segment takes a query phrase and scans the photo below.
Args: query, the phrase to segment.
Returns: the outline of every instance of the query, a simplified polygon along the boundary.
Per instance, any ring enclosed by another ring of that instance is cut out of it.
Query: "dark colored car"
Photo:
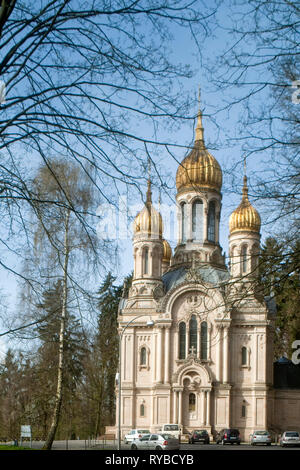
[[[190,434],[189,438],[189,442],[190,444],[194,444],[196,442],[202,442],[205,444],[209,444],[210,442],[208,432],[205,430],[195,430]]]
[[[234,444],[240,445],[241,440],[240,438],[240,434],[238,429],[223,429],[217,434],[216,439],[216,443],[218,444],[220,443],[224,445],[228,443],[229,445],[229,443],[233,445]]]

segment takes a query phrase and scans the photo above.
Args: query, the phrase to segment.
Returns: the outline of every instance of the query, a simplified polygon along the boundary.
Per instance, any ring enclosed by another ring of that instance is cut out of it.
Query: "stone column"
[[[183,396],[183,392],[181,389],[179,392],[179,398],[178,396],[179,400],[178,413],[179,414],[178,419],[178,424],[182,425],[183,424],[182,421],[182,408],[183,402],[182,404]]]
[[[177,359],[179,359],[179,331],[177,326],[174,331],[174,357]]]
[[[206,391],[204,390],[202,390],[202,424],[205,425],[206,423],[206,399],[205,401],[206,395]]]
[[[218,243],[219,243],[219,233],[220,215],[220,207],[216,208],[215,221],[215,242]]]
[[[173,392],[173,420],[174,424],[178,423],[178,418],[177,411],[178,407],[177,398],[177,392],[175,389]]]
[[[207,392],[207,402],[206,419],[206,425],[210,426],[210,405],[211,399],[210,401],[211,392],[209,389]]]
[[[253,334],[254,340],[254,345],[253,364],[253,379],[254,383],[257,382],[258,378],[258,335],[256,330],[254,336]]]
[[[134,268],[133,279],[136,279],[137,277],[137,265],[136,267],[137,259],[136,252],[134,249],[134,256],[133,254],[134,264]]]
[[[157,335],[155,334],[153,334],[151,338],[151,352],[150,356],[151,364],[151,377],[152,383],[156,382],[156,366],[157,348]]]
[[[216,354],[217,358],[216,377],[217,381],[221,382],[222,380],[222,329],[221,325],[217,325],[216,345]]]
[[[165,345],[164,364],[165,365],[164,372],[164,381],[165,383],[169,383],[169,377],[170,355],[170,329],[171,328],[167,327],[165,329]]]
[[[162,329],[160,326],[158,329],[158,339],[157,337],[158,342],[156,362],[157,366],[157,382],[160,383],[162,382]]]
[[[228,383],[228,372],[229,366],[228,362],[229,358],[228,351],[229,342],[228,340],[229,332],[229,328],[227,325],[223,330],[223,381],[224,383]]]
[[[203,209],[203,241],[206,242],[207,242],[207,225],[208,207],[207,202],[208,201],[204,200]]]
[[[183,234],[182,231],[182,215],[181,204],[180,206],[177,202],[177,214],[178,232],[178,243],[182,243]]]
[[[133,327],[132,338],[132,361],[131,359],[132,367],[132,379],[133,385],[134,387],[137,379],[136,375],[137,371],[137,364],[139,359],[137,355],[136,338],[136,329],[137,328]]]
[[[144,274],[143,269],[144,268],[143,263],[143,251],[142,247],[139,247],[138,253],[139,259],[139,264],[138,262],[139,268],[139,273],[138,278],[142,278]]]
[[[187,205],[187,221],[186,219],[187,225],[187,229],[186,233],[187,237],[187,240],[191,240],[193,239],[192,226],[192,205],[193,204],[189,203]]]
[[[127,371],[126,364],[126,359],[127,361],[126,354],[127,350],[126,346],[127,338],[125,334],[124,334],[122,338],[122,346],[121,344],[122,350],[122,357],[123,361],[122,368],[121,380],[122,382],[127,380],[127,376],[126,371]]]
[[[185,344],[186,348],[186,352],[185,357],[187,358],[189,354],[189,323],[186,323],[186,346]]]
[[[253,413],[252,411],[253,417],[253,421],[255,427],[257,423],[257,413],[256,398],[256,394],[255,389],[252,393],[252,405]]]
[[[153,277],[153,253],[152,248],[149,247],[148,256],[148,272],[147,277]]]
[[[198,330],[197,339],[197,356],[200,360],[201,356],[201,324],[199,325],[197,325]]]
[[[207,329],[208,327],[207,334],[207,360],[210,360],[211,358],[211,330],[212,328],[210,323],[207,323]]]

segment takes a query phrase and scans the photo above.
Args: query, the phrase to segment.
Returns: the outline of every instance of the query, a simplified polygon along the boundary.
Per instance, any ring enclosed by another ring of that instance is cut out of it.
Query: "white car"
[[[280,447],[289,446],[295,445],[296,446],[300,446],[300,439],[299,432],[295,431],[285,431],[281,437],[280,440]]]
[[[124,438],[124,443],[127,444],[136,440],[137,440],[144,436],[143,435],[147,434],[151,434],[149,430],[141,429],[132,429]]]
[[[159,432],[163,434],[165,433],[166,434],[171,435],[178,439],[179,439],[182,432],[182,428],[177,424],[165,424],[160,428]]]

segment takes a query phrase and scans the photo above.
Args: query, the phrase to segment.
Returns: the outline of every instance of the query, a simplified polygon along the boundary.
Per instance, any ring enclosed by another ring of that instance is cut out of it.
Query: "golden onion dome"
[[[163,225],[162,220],[161,214],[156,210],[152,204],[151,183],[149,179],[148,184],[147,197],[146,202],[142,210],[138,214],[135,219],[133,228],[134,230],[134,234],[138,234],[145,235],[149,238],[162,238]]]
[[[163,239],[163,256],[162,260],[163,262],[167,262],[169,263],[172,256],[172,250],[170,245],[167,240]]]
[[[261,221],[260,216],[258,212],[251,204],[248,198],[247,176],[244,176],[243,194],[241,203],[233,212],[230,217],[229,222],[229,226],[230,234],[240,231],[260,232]]]
[[[201,111],[199,111],[196,129],[194,146],[190,153],[184,159],[178,168],[176,176],[176,185],[178,192],[181,192],[198,188],[205,188],[220,191],[222,184],[222,171],[220,165],[213,155],[210,154],[206,148],[204,142]]]

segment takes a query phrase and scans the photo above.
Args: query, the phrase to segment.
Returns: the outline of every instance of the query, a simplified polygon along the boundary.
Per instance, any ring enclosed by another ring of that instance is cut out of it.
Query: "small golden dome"
[[[184,159],[178,168],[176,176],[176,185],[178,192],[180,192],[197,188],[206,188],[220,191],[222,184],[222,171],[220,166],[214,156],[209,153],[204,144],[202,121],[201,113],[199,110],[194,147]]]
[[[147,198],[145,205],[135,218],[134,223],[133,229],[135,234],[142,234],[148,237],[159,238],[161,239],[162,237],[163,226],[161,214],[156,210],[152,204],[151,183],[149,179],[148,183]]]
[[[167,240],[163,239],[163,256],[162,261],[169,262],[172,256],[172,250],[170,245]]]
[[[258,232],[260,231],[261,221],[260,216],[257,210],[253,207],[249,201],[248,196],[247,178],[245,175],[244,177],[243,196],[240,205],[233,212],[230,217],[229,222],[229,226],[230,234],[240,231],[247,231]]]

